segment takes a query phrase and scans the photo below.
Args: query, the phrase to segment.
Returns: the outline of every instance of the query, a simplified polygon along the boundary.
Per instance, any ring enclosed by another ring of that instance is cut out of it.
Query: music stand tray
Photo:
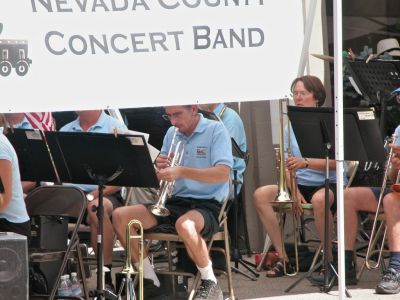
[[[98,184],[90,175],[87,170],[91,169],[91,173],[103,176],[105,178],[111,177],[115,172],[120,171],[120,175],[105,183],[112,186],[143,187],[151,187],[158,188],[159,185],[146,143],[144,137],[140,135],[119,135],[115,136],[111,134],[79,132],[46,132],[46,137],[52,153],[55,153],[56,164],[59,171],[62,182],[85,184]]]

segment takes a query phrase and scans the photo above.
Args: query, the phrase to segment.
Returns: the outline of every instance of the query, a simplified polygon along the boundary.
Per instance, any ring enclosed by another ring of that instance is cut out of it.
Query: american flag
[[[35,129],[39,129],[45,131],[54,131],[55,129],[55,125],[51,112],[34,112],[30,113],[24,113],[25,116],[28,121],[32,126]]]

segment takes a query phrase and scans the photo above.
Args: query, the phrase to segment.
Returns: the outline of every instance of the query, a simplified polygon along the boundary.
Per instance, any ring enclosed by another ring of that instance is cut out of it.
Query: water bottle
[[[58,288],[58,295],[61,296],[71,296],[72,294],[70,287],[68,284],[67,279],[67,275],[62,275],[61,278],[60,284]]]
[[[71,287],[72,295],[75,296],[81,296],[82,294],[82,288],[79,279],[77,278],[77,274],[76,272],[72,272],[71,275],[71,281],[72,285]]]

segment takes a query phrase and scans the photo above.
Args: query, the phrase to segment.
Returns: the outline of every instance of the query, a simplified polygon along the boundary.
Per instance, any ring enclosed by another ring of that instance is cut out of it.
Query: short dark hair
[[[318,77],[311,75],[306,75],[304,76],[296,78],[292,83],[290,88],[291,92],[293,92],[295,85],[300,81],[303,83],[306,90],[312,93],[317,101],[318,101],[318,106],[322,106],[324,104],[326,96],[326,91],[321,81]]]

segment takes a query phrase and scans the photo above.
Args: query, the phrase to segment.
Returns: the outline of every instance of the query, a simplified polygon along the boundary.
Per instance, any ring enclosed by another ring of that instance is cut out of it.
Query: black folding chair
[[[88,300],[88,291],[85,279],[86,277],[84,271],[82,256],[79,246],[78,229],[82,221],[86,206],[86,198],[83,192],[78,188],[71,186],[41,186],[29,193],[25,200],[28,213],[31,218],[38,216],[44,216],[74,219],[75,221],[67,248],[58,250],[52,250],[33,248],[29,248],[29,261],[35,263],[39,262],[58,261],[62,261],[57,277],[49,295],[36,295],[32,296],[41,298],[46,297],[51,300],[55,298],[58,287],[60,283],[60,279],[63,274],[69,259],[77,257],[78,263],[78,270],[82,281],[84,293],[84,297]],[[80,296],[74,298],[82,299]]]

